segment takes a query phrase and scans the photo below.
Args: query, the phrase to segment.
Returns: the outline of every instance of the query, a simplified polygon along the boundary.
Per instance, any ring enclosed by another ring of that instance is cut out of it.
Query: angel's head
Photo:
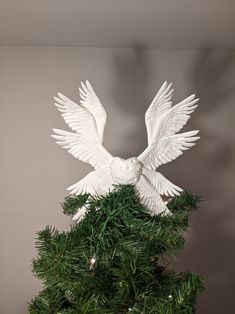
[[[137,183],[138,180],[141,173],[141,164],[136,157],[134,157],[127,159],[123,159],[118,157],[114,157],[110,165],[110,167],[111,175],[114,181],[114,183],[121,184],[133,184]]]

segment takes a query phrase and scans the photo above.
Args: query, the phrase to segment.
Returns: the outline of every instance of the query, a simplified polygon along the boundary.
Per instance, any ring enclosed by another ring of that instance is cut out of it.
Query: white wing
[[[87,209],[87,207],[85,206],[81,206],[83,207],[79,208],[78,212],[73,216],[72,220],[74,221],[76,220],[78,224],[82,219],[83,219],[86,213]]]
[[[104,195],[113,189],[113,180],[111,176],[108,168],[101,168],[103,169],[96,170],[91,172],[86,176],[82,179],[68,188],[69,191],[70,189],[70,194],[74,194],[76,195],[81,194],[85,194],[87,193],[93,195]]]
[[[68,188],[69,191],[70,189],[70,194],[75,194],[75,195],[88,193],[92,195],[106,195],[107,193],[112,191],[114,187],[112,184],[113,184],[113,180],[111,176],[108,168],[105,168],[93,171],[81,180]],[[79,209],[72,219],[73,220],[77,220],[77,224],[78,223],[84,218],[86,212],[89,205],[84,205],[83,207]],[[89,197],[87,203],[89,204]]]
[[[193,142],[200,138],[195,136],[198,132],[197,130],[180,134],[174,134],[182,129],[182,128],[187,122],[190,117],[190,114],[196,109],[197,105],[198,99],[195,99],[195,95],[192,95],[173,107],[171,107],[166,101],[165,106],[163,103],[155,102],[155,111],[158,112],[158,116],[154,117],[153,121],[147,125],[147,131],[150,132],[150,144],[142,154],[138,158],[144,166],[150,169],[154,169],[161,165],[171,161],[175,159],[183,153],[183,151],[195,145]],[[170,96],[166,95],[167,102]],[[153,111],[154,105],[151,110]]]
[[[80,103],[91,112],[91,113],[95,119],[99,136],[101,144],[103,141],[103,137],[104,129],[106,122],[106,113],[99,99],[94,91],[94,90],[88,80],[86,83],[81,82],[81,87],[79,87],[80,95],[81,99]]]
[[[150,145],[153,139],[154,129],[156,125],[156,119],[162,114],[166,111],[171,108],[172,102],[171,100],[174,89],[171,89],[172,83],[169,84],[165,81],[161,87],[157,94],[153,100],[145,114],[145,120],[147,131],[148,141],[148,145]]]
[[[82,99],[80,106],[59,92],[57,97],[53,97],[56,101],[55,105],[62,114],[64,120],[75,133],[68,132],[63,130],[53,129],[56,134],[51,136],[56,139],[58,144],[67,149],[70,154],[82,161],[90,163],[96,169],[107,167],[113,157],[105,149],[102,145],[103,132],[106,119],[106,114],[103,108],[89,83],[87,81],[85,86],[82,82],[82,88],[80,91]]]
[[[150,184],[149,180],[143,175],[141,175],[136,185],[136,187],[139,193],[140,202],[149,210],[151,215],[153,216],[160,213],[168,214],[172,214],[171,213],[162,199],[160,195],[155,189],[152,184]]]
[[[66,122],[72,130],[78,133],[83,133],[88,134],[90,131],[92,136],[95,129],[96,133],[97,131],[101,144],[103,140],[103,134],[106,121],[106,113],[103,107],[94,91],[92,87],[87,80],[85,85],[82,81],[81,83],[81,87],[79,88],[81,100],[79,105],[74,102],[67,97],[60,93],[58,93],[58,97],[54,97],[56,102],[55,104],[58,110],[62,112],[62,116]]]
[[[57,140],[56,143],[60,145],[64,148],[67,149],[70,154],[82,161],[90,164],[96,169],[107,167],[110,163],[112,161],[113,157],[102,145],[99,141],[97,134],[92,137],[90,132],[88,135],[69,132],[57,129],[52,129],[56,134],[51,136]]]
[[[53,97],[56,101],[55,105],[60,112],[62,113],[61,115],[63,118],[65,122],[71,129],[77,133],[82,134],[88,135],[93,138],[94,137],[99,140],[97,127],[95,119],[88,109],[74,102],[67,97],[60,93],[58,93],[58,97]]]
[[[152,170],[146,169],[148,168],[143,168],[142,171],[143,171],[143,175],[145,175],[150,182],[156,189],[161,195],[171,196],[180,195],[180,193],[178,193],[184,191],[179,187],[174,184],[165,178],[161,173]]]

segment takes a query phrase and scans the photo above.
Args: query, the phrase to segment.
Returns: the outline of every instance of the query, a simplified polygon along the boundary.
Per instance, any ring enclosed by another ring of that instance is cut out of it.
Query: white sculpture
[[[96,169],[81,180],[68,188],[71,194],[82,194],[89,193],[92,195],[104,195],[113,189],[113,184],[133,184],[139,193],[141,203],[147,207],[151,215],[155,215],[159,213],[171,214],[162,198],[161,195],[171,196],[178,195],[183,190],[172,183],[161,174],[154,170],[161,165],[167,163],[175,159],[179,156],[186,150],[195,145],[195,141],[199,139],[197,136],[198,130],[177,134],[188,121],[192,112],[196,109],[198,100],[192,95],[172,107],[172,93],[171,84],[164,83],[153,100],[145,115],[145,120],[147,129],[148,145],[144,152],[137,157],[130,158],[126,160],[113,156],[102,146],[104,128],[106,123],[106,113],[102,105],[89,82],[87,80],[85,85],[83,82],[79,88],[81,100],[79,105],[60,93],[58,93],[58,97],[54,97],[56,106],[61,113],[64,120],[74,132],[69,132],[57,129],[53,129],[56,134],[51,136],[56,139],[58,144],[67,149],[70,154],[82,161],[90,164]],[[81,220],[86,212],[86,208],[84,205],[73,218],[73,220]]]

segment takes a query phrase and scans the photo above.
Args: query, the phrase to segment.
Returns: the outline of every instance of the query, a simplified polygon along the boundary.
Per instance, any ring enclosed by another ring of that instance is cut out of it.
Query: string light
[[[124,280],[120,280],[122,281],[118,282],[118,285],[121,287],[126,286],[127,288],[128,285],[126,281]]]
[[[179,304],[182,304],[184,300],[184,298],[182,296],[178,301]]]
[[[93,256],[90,260],[90,268],[91,270],[94,266],[96,262],[95,256],[94,258]]]
[[[173,298],[174,297],[170,294],[168,297],[169,300],[172,300]]]

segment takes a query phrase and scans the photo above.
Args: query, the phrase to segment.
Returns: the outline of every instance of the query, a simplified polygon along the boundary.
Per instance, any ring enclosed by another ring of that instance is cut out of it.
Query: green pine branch
[[[188,222],[191,211],[196,210],[202,199],[187,192],[173,199],[168,205],[173,215],[165,216],[161,214],[153,217],[149,215],[148,211],[139,201],[139,197],[133,186],[117,186],[114,191],[105,196],[89,197],[89,195],[67,196],[62,207],[65,214],[72,215],[87,202],[89,203],[86,216],[80,223],[72,226],[69,232],[60,232],[51,227],[39,232],[36,244],[38,254],[33,263],[33,273],[44,282],[45,289],[30,303],[29,310],[31,314],[52,313],[65,313],[69,314],[78,313],[84,314],[93,313],[132,313],[185,314],[195,313],[195,308],[197,297],[203,286],[201,278],[195,274],[187,273],[178,274],[167,269],[162,262],[164,257],[173,256],[183,248],[184,242],[183,232],[188,229]]]

